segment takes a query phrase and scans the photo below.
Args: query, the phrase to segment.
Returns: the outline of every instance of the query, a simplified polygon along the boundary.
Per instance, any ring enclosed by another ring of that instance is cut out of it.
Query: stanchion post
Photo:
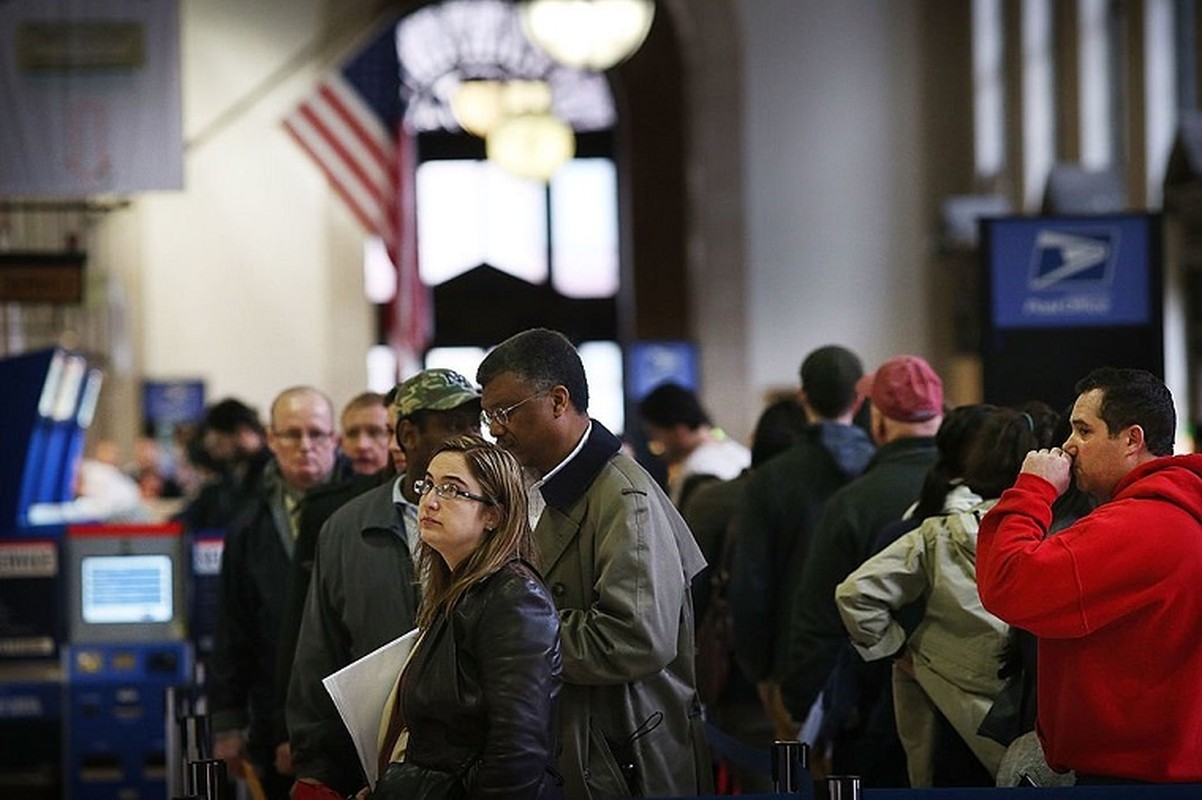
[[[854,775],[832,775],[827,777],[828,800],[861,800],[861,777]]]
[[[772,775],[774,791],[778,793],[801,793],[807,780],[808,766],[808,745],[795,740],[778,740],[773,742],[772,753]]]
[[[192,795],[198,796],[207,800],[228,800],[227,793],[228,781],[225,761],[218,759],[204,759],[188,762],[188,773],[185,791]]]

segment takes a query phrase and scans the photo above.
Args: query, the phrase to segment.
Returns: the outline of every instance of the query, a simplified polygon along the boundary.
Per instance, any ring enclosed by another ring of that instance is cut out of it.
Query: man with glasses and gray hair
[[[232,774],[241,775],[244,758],[255,768],[269,800],[286,799],[291,779],[276,769],[274,762],[278,736],[272,723],[275,712],[274,676],[284,601],[283,587],[287,581],[294,549],[298,520],[306,492],[350,470],[337,453],[338,441],[331,402],[322,392],[310,387],[293,387],[279,394],[272,404],[267,442],[275,460],[266,467],[260,494],[230,526],[224,547],[221,568],[221,602],[210,669],[210,700],[215,741],[214,756],[226,760]]]
[[[530,490],[531,515],[543,573],[560,615],[564,682],[560,693],[560,768],[566,798],[699,795],[711,792],[712,777],[695,684],[693,614],[689,583],[706,564],[694,538],[670,500],[643,468],[622,452],[619,440],[588,414],[588,384],[579,354],[562,333],[535,328],[516,335],[497,346],[483,361],[476,375],[482,387],[482,421],[501,447],[511,451],[536,480]]]
[[[335,511],[321,530],[313,558],[311,578],[295,649],[287,694],[286,717],[296,784],[294,800],[346,797],[365,784],[353,743],[321,681],[326,676],[414,628],[418,597],[414,565],[418,540],[416,480],[423,478],[434,450],[452,436],[479,432],[480,394],[465,377],[449,369],[428,369],[396,386],[390,416],[395,416],[395,438],[405,457],[405,472],[384,484],[364,492]]]

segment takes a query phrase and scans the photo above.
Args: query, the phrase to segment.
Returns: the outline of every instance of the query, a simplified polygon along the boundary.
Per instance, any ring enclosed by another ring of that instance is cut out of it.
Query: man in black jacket
[[[232,524],[224,546],[221,570],[221,602],[210,674],[210,689],[215,757],[227,760],[233,774],[241,774],[241,759],[247,756],[258,772],[270,800],[286,798],[291,780],[275,768],[276,735],[274,678],[283,605],[283,591],[289,571],[305,493],[335,477],[337,441],[331,404],[325,395],[311,387],[295,387],[282,392],[272,404],[268,445],[276,459],[266,470],[260,494],[239,519]]]
[[[794,738],[798,725],[788,716],[781,701],[779,685],[787,665],[787,637],[793,602],[814,529],[829,497],[864,470],[875,450],[866,432],[851,421],[861,402],[855,387],[864,374],[859,357],[838,345],[828,345],[811,352],[801,364],[799,398],[809,423],[797,442],[788,450],[759,467],[749,483],[739,535],[736,542],[730,589],[736,659],[746,676],[753,681],[778,738]]]
[[[874,539],[885,524],[901,518],[909,506],[918,498],[924,477],[937,458],[934,437],[943,419],[943,389],[941,380],[927,362],[919,357],[904,355],[887,360],[873,375],[864,376],[856,388],[871,401],[871,432],[879,448],[862,475],[832,495],[815,529],[794,601],[789,632],[788,668],[781,685],[784,703],[795,719],[805,720],[824,687],[847,635],[835,604],[835,587],[871,554]],[[870,740],[877,730],[870,720],[858,720],[855,728],[844,732],[833,744],[833,770],[862,776],[868,786],[906,785],[905,759],[894,729],[888,742]]]

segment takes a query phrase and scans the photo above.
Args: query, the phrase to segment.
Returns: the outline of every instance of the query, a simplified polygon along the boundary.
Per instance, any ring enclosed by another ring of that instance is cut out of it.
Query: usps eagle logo
[[[1105,289],[1113,278],[1115,259],[1118,249],[1118,232],[1113,230],[1071,231],[1044,229],[1038,233],[1033,248],[1031,269],[1028,285],[1030,290],[1039,291],[1059,289],[1072,290]]]

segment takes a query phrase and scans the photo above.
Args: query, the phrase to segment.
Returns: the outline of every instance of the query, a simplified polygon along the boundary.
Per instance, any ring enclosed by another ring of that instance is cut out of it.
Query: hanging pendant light
[[[559,62],[570,66],[597,71],[605,70],[630,56],[641,46],[651,27],[655,8],[653,0],[526,0],[520,7],[522,25],[530,40]]]
[[[488,159],[512,174],[532,180],[549,181],[559,167],[571,159],[575,152],[575,137],[571,128],[549,112],[511,116],[490,132],[486,139],[486,153]]]
[[[504,85],[502,81],[481,79],[462,80],[450,96],[450,106],[455,119],[464,131],[483,138],[504,118],[502,96]]]
[[[516,79],[507,80],[470,79],[462,81],[451,96],[450,106],[457,122],[466,131],[479,137],[484,138],[507,118],[516,115],[548,112],[553,102],[551,88],[545,81]]]

